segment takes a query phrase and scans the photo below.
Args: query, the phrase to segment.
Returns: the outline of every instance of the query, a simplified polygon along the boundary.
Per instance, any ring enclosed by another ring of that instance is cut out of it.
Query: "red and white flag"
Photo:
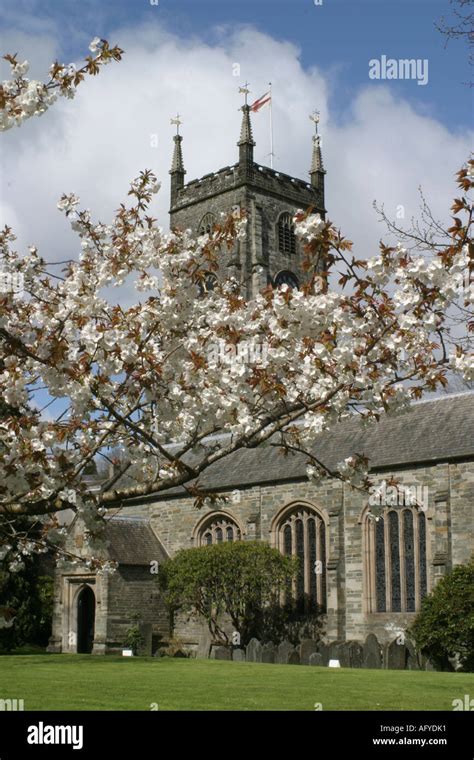
[[[262,107],[271,101],[271,92],[269,91],[258,99],[253,102],[250,106],[250,111],[254,112],[258,112]]]

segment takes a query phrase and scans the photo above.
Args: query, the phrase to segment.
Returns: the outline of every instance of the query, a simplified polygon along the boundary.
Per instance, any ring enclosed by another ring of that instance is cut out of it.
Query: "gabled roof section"
[[[368,457],[371,471],[384,470],[419,464],[435,464],[439,462],[474,459],[474,392],[468,392],[415,403],[407,412],[392,416],[383,416],[380,421],[365,427],[357,417],[341,422],[331,430],[318,436],[313,447],[314,454],[330,469],[335,469],[340,462],[356,453]],[[246,486],[294,480],[306,479],[307,456],[297,454],[285,455],[277,448],[268,444],[255,449],[241,449],[210,467],[199,477],[199,486],[204,489],[226,490]],[[171,496],[186,496],[185,490],[179,487],[146,498],[149,500],[165,499]]]
[[[148,566],[153,561],[163,562],[168,558],[168,554],[152,529],[148,520],[137,517],[121,517],[107,519],[104,538],[107,543],[109,558],[116,561],[121,565],[138,566]]]

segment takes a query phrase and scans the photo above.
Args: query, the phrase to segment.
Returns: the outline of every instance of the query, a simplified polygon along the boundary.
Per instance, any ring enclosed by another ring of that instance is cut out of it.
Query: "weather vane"
[[[314,123],[315,129],[315,133],[313,137],[313,140],[315,144],[319,146],[320,144],[320,136],[318,133],[318,126],[320,119],[320,113],[317,109],[311,114],[309,116],[310,120]]]
[[[320,112],[316,110],[311,114],[309,116],[310,120],[314,122],[315,128],[315,134],[317,137],[318,133],[318,124],[320,120]]]
[[[243,86],[239,87],[239,93],[244,94],[245,98],[245,107],[247,104],[247,97],[250,92],[249,88],[248,90],[249,83],[247,82],[245,82]]]
[[[171,118],[170,122],[172,125],[176,125],[177,133],[178,136],[179,134],[179,128],[182,123],[182,122],[180,118],[180,114],[178,112],[175,118]]]

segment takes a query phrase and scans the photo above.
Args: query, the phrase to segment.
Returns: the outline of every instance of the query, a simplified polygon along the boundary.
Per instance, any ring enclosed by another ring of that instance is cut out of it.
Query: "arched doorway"
[[[90,654],[92,650],[94,638],[95,614],[95,597],[93,591],[89,586],[85,586],[78,595],[77,606],[77,652]]]

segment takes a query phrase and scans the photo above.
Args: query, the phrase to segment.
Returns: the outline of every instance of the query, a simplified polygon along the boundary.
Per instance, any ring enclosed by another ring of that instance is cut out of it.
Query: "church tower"
[[[296,288],[305,280],[306,274],[302,269],[303,249],[294,234],[292,218],[297,209],[305,210],[310,207],[324,218],[324,171],[316,117],[312,117],[316,125],[316,133],[314,137],[309,182],[285,174],[254,162],[254,143],[250,114],[251,106],[245,104],[242,108],[242,122],[238,147],[239,151],[238,162],[185,184],[184,179],[185,172],[181,145],[183,139],[179,132],[179,119],[171,122],[177,124],[177,133],[174,137],[174,151],[171,169],[171,191],[170,222],[171,228],[190,228],[196,235],[210,232],[222,213],[228,214],[239,208],[247,212],[247,234],[245,240],[237,241],[232,252],[226,251],[220,263],[223,276],[234,276],[240,282],[248,299],[268,285],[277,286],[286,283]]]

